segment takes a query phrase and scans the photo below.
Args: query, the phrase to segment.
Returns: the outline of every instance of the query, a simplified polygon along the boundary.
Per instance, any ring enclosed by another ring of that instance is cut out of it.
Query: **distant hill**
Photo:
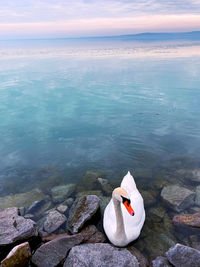
[[[97,39],[101,38],[106,39],[114,39],[130,41],[154,41],[176,41],[180,40],[191,41],[200,41],[200,31],[195,31],[191,32],[186,32],[166,33],[147,33],[133,34],[114,36],[94,37],[89,37],[89,39]]]

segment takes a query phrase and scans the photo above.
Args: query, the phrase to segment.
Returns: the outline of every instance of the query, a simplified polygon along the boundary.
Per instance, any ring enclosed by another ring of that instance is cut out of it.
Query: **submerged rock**
[[[34,201],[31,205],[26,211],[26,215],[28,214],[32,214],[34,215],[34,219],[37,220],[42,216],[45,212],[46,211],[50,208],[52,204],[49,198],[50,197],[46,197],[46,198],[40,201]]]
[[[191,214],[189,214],[177,215],[173,217],[173,223],[177,225],[186,225],[188,226],[200,228],[200,211],[199,213]]]
[[[51,211],[50,211],[47,216],[45,221],[44,222],[44,231],[48,232],[46,233],[51,233],[57,230],[61,225],[65,223],[67,219],[64,214],[62,214],[55,210]]]
[[[23,243],[14,247],[7,256],[1,263],[1,267],[22,267],[27,266],[28,263],[31,256],[31,250],[28,242],[24,242],[26,243]]]
[[[185,266],[190,267],[199,267],[200,265],[200,251],[184,245],[178,243],[173,247],[169,249],[166,253],[166,255],[170,263],[174,265],[176,267],[181,267]]]
[[[143,249],[145,249],[151,257],[156,257],[161,255],[164,256],[165,252],[171,247],[175,245],[175,244],[174,240],[165,234],[161,233],[161,234],[156,233],[152,236],[153,235],[148,236],[139,242],[143,244]]]
[[[116,267],[139,267],[139,265],[138,261],[135,256],[134,256],[126,249],[122,249],[114,247],[109,244],[97,243],[99,244],[85,244],[73,247],[70,252],[64,264],[64,267],[73,267],[88,266],[92,267],[101,266],[111,267],[115,266]]]
[[[154,267],[170,267],[172,266],[169,262],[166,257],[159,256],[154,260],[152,261],[151,266]]]
[[[69,184],[65,185],[62,185],[56,186],[51,189],[51,193],[52,197],[54,203],[60,203],[64,201],[69,197],[70,197],[75,190],[76,186],[75,184]]]
[[[31,260],[34,265],[38,267],[54,267],[58,265],[59,264],[61,264],[66,257],[69,250],[76,245],[80,244],[83,240],[83,238],[81,234],[77,234],[77,235],[68,236],[64,236],[58,237],[53,240],[46,243],[39,247],[34,254]]]
[[[154,196],[149,192],[144,190],[140,190],[140,192],[144,200],[144,203],[145,207],[149,207],[155,204],[156,202],[156,198],[154,198]]]
[[[184,179],[198,183],[200,183],[200,168],[196,168],[198,169],[189,170],[181,169],[177,171],[177,174],[182,176]]]
[[[93,195],[89,195],[76,199],[76,200],[70,210],[67,227],[70,232],[74,234],[77,233],[82,228],[86,221],[87,221],[95,214],[99,207],[100,201],[100,200],[97,196]]]
[[[111,195],[114,188],[111,185],[108,181],[107,179],[99,178],[97,179],[100,185],[102,190],[105,194],[109,196]]]
[[[171,186],[166,186],[162,189],[161,194],[162,199],[164,200],[166,204],[173,209],[178,212],[183,210],[189,207],[194,204],[195,194],[196,193],[186,188],[182,187],[178,185],[169,185]]]
[[[23,207],[28,208],[33,202],[38,201],[45,199],[45,196],[42,191],[38,189],[34,189],[34,190],[28,192],[12,195],[7,196],[5,197],[1,197],[0,200],[0,209],[4,209],[10,207],[19,207],[17,208]]]
[[[196,187],[196,191],[195,204],[200,206],[200,185]]]
[[[18,241],[24,241],[29,239],[32,237],[38,236],[38,231],[36,223],[30,219],[26,219],[23,217],[18,215],[18,208],[8,208],[0,212],[0,247],[3,246],[7,245],[12,244]]]
[[[87,190],[95,190],[97,189],[99,184],[97,180],[100,176],[101,178],[101,173],[97,171],[87,171],[83,177],[79,182],[77,187],[77,191],[80,192]]]

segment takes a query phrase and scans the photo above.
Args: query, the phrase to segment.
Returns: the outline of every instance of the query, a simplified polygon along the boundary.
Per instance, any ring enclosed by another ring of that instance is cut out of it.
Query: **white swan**
[[[110,242],[117,246],[121,247],[125,246],[136,239],[137,239],[143,226],[145,219],[145,213],[143,199],[136,186],[134,179],[129,171],[123,179],[121,183],[121,187],[115,188],[112,194],[112,198],[109,203],[105,209],[104,213],[103,224],[104,230]]]

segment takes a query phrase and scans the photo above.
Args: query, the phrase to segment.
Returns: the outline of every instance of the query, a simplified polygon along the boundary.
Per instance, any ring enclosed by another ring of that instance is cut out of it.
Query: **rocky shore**
[[[151,266],[156,267],[179,266],[200,267],[200,189],[200,169],[185,170],[180,169],[175,172],[176,179],[165,177],[153,181],[151,185],[144,185],[142,178],[148,173],[145,169],[143,175],[140,169],[140,179],[138,187],[144,199],[146,214],[146,222],[139,238],[125,248],[118,248],[109,243],[103,231],[102,224],[103,211],[109,201],[113,188],[117,185],[113,185],[103,178],[99,172],[87,171],[78,184],[68,183],[55,184],[51,176],[39,187],[27,192],[0,197],[0,258],[2,267],[25,266],[51,267],[56,266],[74,267],[89,266],[122,266],[126,267],[141,266]],[[44,183],[52,185],[49,189]],[[194,183],[188,185],[188,179]]]

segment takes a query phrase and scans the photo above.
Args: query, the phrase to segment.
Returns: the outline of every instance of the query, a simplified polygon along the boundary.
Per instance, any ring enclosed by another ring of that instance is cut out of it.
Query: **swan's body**
[[[121,183],[121,187],[114,190],[112,198],[106,208],[104,212],[103,225],[105,232],[110,242],[117,246],[123,247],[124,246],[138,238],[139,235],[144,223],[145,219],[145,213],[143,199],[137,188],[134,180],[129,171],[123,179]],[[130,203],[134,211],[132,217],[128,212],[122,202],[121,197],[123,198],[124,194],[126,199],[126,197],[130,199]]]

